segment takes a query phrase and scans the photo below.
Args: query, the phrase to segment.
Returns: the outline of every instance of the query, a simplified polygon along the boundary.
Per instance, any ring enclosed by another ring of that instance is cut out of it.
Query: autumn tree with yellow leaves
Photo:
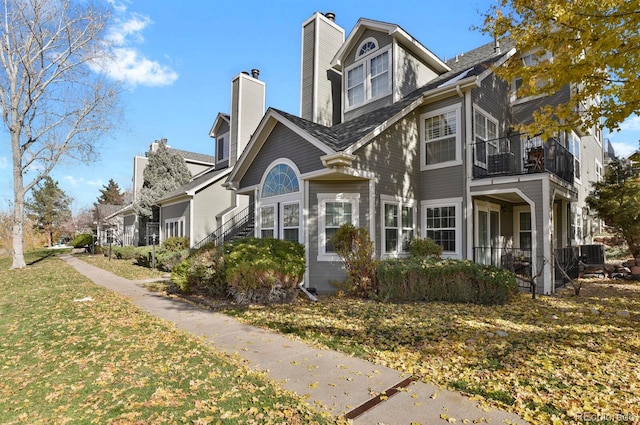
[[[519,128],[532,134],[544,130],[548,135],[558,130],[603,126],[613,131],[628,117],[640,111],[640,15],[640,2],[624,0],[586,0],[576,1],[554,0],[501,0],[486,13],[482,32],[493,35],[498,41],[508,39],[515,44],[518,54],[533,53],[532,60],[511,60],[495,71],[508,82],[521,77],[523,82],[518,89],[518,96],[552,94],[569,85],[573,94],[567,102],[556,106],[545,106],[535,114],[535,123]]]

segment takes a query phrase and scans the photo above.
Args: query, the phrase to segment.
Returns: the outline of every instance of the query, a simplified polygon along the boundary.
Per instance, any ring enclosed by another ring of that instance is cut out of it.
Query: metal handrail
[[[191,250],[196,250],[209,243],[214,242],[216,247],[228,241],[255,223],[255,216],[254,203],[251,203],[250,205],[228,220],[217,229],[192,246]]]

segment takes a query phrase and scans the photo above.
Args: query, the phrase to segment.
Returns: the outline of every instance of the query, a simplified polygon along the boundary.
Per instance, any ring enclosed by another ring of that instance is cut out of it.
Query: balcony
[[[473,178],[477,179],[504,176],[543,173],[552,173],[572,185],[574,181],[574,157],[562,144],[558,138],[550,138],[545,142],[539,137],[530,138],[525,135],[515,134],[514,135],[486,141],[476,142],[473,146]]]

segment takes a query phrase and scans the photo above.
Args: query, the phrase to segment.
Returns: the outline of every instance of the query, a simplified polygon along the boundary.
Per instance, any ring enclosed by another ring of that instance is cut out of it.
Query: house
[[[167,144],[166,138],[152,142],[146,154],[134,156],[133,167],[133,178],[132,176],[133,187],[132,191],[133,197],[132,202],[122,207],[117,211],[112,213],[108,218],[121,217],[123,224],[122,232],[119,238],[124,246],[131,246],[146,245],[151,243],[149,239],[153,234],[160,235],[160,231],[157,223],[150,223],[142,222],[134,210],[133,205],[139,198],[140,194],[140,190],[143,186],[144,180],[143,172],[148,163],[148,158],[149,154],[156,151],[161,143]],[[184,160],[186,165],[192,176],[197,176],[210,170],[215,164],[215,158],[209,155],[170,148],[172,150],[180,154]]]
[[[247,144],[251,135],[264,114],[265,106],[265,83],[259,79],[259,70],[253,68],[251,75],[242,72],[231,80],[231,114],[218,113],[209,133],[216,142],[216,156],[214,165],[193,176],[190,182],[165,196],[158,201],[160,208],[160,240],[175,236],[188,237],[192,247],[197,247],[211,240],[222,236],[235,222],[233,218],[248,207],[248,198],[227,190],[224,185],[240,154]]]
[[[571,86],[553,96],[518,99],[514,94],[518,81],[502,81],[491,70],[508,60],[529,60],[525,52],[518,52],[505,42],[488,44],[445,62],[398,25],[361,18],[348,35],[336,22],[334,13],[316,13],[302,24],[300,117],[274,108],[268,109],[228,177],[227,187],[248,198],[255,220],[254,236],[297,240],[306,246],[305,286],[324,292],[335,290],[330,282],[344,280],[345,272],[329,241],[340,225],[348,223],[368,229],[379,258],[406,256],[410,239],[427,236],[443,246],[443,256],[514,268],[533,276],[542,268],[537,287],[540,293],[552,293],[562,282],[549,263],[556,251],[589,241],[591,217],[583,202],[592,181],[601,178],[603,158],[602,136],[599,129],[577,129],[546,140],[514,133],[515,124],[531,120],[534,111],[545,103],[561,101],[571,95]]]

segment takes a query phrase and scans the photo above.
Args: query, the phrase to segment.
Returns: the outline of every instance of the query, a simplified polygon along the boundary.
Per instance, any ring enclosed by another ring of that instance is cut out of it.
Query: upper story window
[[[532,53],[525,55],[520,58],[526,68],[527,67],[535,66],[542,63],[552,61],[553,58],[551,52],[547,52],[540,56],[536,53]],[[518,94],[518,91],[521,87],[523,83],[523,79],[519,77],[516,77],[513,82],[513,91],[518,98],[523,97]],[[548,81],[547,79],[543,78],[538,78],[535,82],[536,86],[539,88],[543,87]]]
[[[375,39],[369,38],[364,41],[358,49],[355,63],[346,69],[346,109],[351,108],[391,93],[390,52],[390,47],[381,52]]]
[[[229,133],[224,133],[226,134],[220,136],[216,138],[216,161],[219,162],[224,161],[229,159]]]
[[[488,161],[488,157],[499,152],[499,148],[497,139],[498,135],[498,122],[478,107],[474,107],[474,133],[475,137],[474,150],[474,164],[481,167],[486,168]]]
[[[580,181],[580,145],[581,141],[580,137],[576,135],[573,131],[568,133],[567,143],[569,152],[573,155],[574,159],[574,175],[576,180]]]
[[[263,185],[262,194],[262,198],[282,195],[294,192],[299,192],[299,181],[295,172],[288,164],[278,164],[271,169],[266,177]]]
[[[445,166],[456,165],[461,164],[460,143],[460,131],[459,127],[460,115],[460,108],[458,106],[450,108],[444,108],[421,115],[421,139],[422,141],[421,152],[422,169],[437,168]]]

